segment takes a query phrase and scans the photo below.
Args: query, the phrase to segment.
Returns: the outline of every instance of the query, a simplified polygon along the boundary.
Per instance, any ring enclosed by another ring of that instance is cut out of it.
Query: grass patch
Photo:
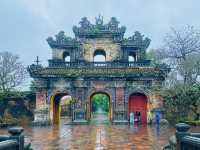
[[[196,120],[198,121],[184,121],[184,123],[186,123],[190,125],[196,126],[200,126],[200,120]]]

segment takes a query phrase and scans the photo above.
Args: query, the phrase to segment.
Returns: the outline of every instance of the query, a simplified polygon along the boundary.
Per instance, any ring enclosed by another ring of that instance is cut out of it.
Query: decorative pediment
[[[93,25],[89,22],[91,21],[88,21],[87,17],[83,17],[79,23],[83,29],[87,29],[91,27]]]
[[[103,21],[103,17],[99,16],[100,17],[95,18],[96,20],[95,24],[91,24],[86,17],[83,17],[79,23],[80,24],[79,28],[78,26],[74,26],[73,29],[74,34],[75,32],[75,36],[81,38],[86,37],[114,37],[116,39],[117,36],[119,41],[123,39],[124,32],[125,34],[126,28],[124,26],[120,27],[118,27],[119,23],[115,17],[112,17],[108,24],[104,24]]]
[[[141,47],[139,48],[144,49],[148,48],[149,44],[150,45],[151,40],[140,33],[141,32],[136,31],[134,35],[125,39],[124,38],[123,45],[125,47]]]
[[[77,45],[79,43],[74,39],[70,37],[66,36],[65,37],[65,33],[64,31],[60,31],[59,33],[55,35],[55,40],[53,37],[49,37],[48,36],[47,41],[50,46],[50,47],[54,48],[63,47],[73,47]]]
[[[112,30],[116,30],[118,28],[119,22],[115,17],[112,17],[108,24],[109,28]]]

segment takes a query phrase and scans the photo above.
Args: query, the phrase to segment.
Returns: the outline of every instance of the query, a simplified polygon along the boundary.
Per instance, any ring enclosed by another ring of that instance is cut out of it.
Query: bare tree
[[[191,26],[187,26],[181,30],[178,30],[173,28],[171,29],[171,33],[167,34],[165,38],[164,39],[164,44],[163,48],[159,49],[157,52],[161,59],[165,59],[165,61],[169,63],[174,68],[179,71],[180,75],[182,75],[184,79],[184,83],[188,83],[191,82],[191,79],[196,79],[199,74],[199,66],[200,54],[199,56],[200,50],[200,32],[196,30]],[[195,77],[195,78],[192,77],[196,76]]]
[[[26,69],[23,65],[22,62],[19,61],[19,57],[8,52],[0,52],[0,92],[8,92],[14,88],[18,86],[22,83],[25,78],[27,73]]]
[[[184,59],[186,60],[182,62],[181,65],[180,64],[177,68],[180,74],[180,75],[184,76],[185,82],[187,81],[187,83],[193,83],[197,82],[198,75],[199,77],[200,75],[200,54],[191,54],[189,55],[188,55],[187,59]]]

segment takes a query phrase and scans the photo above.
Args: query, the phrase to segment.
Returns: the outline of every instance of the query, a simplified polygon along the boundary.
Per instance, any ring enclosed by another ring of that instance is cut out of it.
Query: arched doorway
[[[99,124],[110,123],[111,118],[112,114],[111,115],[112,111],[111,98],[107,93],[99,92],[97,93],[95,93],[90,96],[90,102],[89,107],[90,105],[89,112],[89,119],[91,123],[95,124],[95,123]]]
[[[63,119],[64,123],[65,121],[69,121],[69,118],[71,121],[71,100],[72,100],[71,96],[65,93],[58,93],[51,97],[51,105],[52,119],[52,123],[55,124],[59,124],[61,120],[62,117]]]
[[[66,62],[70,62],[71,60],[70,54],[67,52],[63,52],[63,60]]]
[[[98,49],[94,52],[93,59],[93,61],[96,62],[105,62],[106,60],[106,54],[104,50]]]
[[[136,53],[134,52],[130,52],[128,57],[128,61],[131,62],[135,62],[136,60]]]
[[[99,49],[95,51],[93,57],[94,66],[105,66],[106,64],[105,65],[106,59],[106,54],[104,50]]]
[[[147,124],[147,98],[145,94],[141,93],[134,93],[130,95],[128,105],[129,114],[132,113],[134,114],[134,120],[136,123]]]
[[[66,66],[70,66],[71,58],[69,53],[67,52],[63,52],[63,61],[64,61]]]

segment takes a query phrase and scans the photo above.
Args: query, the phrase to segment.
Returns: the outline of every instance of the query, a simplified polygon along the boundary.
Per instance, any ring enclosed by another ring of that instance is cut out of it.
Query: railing
[[[0,150],[18,150],[18,142],[15,140],[7,140],[0,142]]]
[[[200,138],[195,137],[191,136],[186,136],[182,138],[181,143],[181,150],[189,150],[190,149],[195,150],[200,149]]]
[[[23,133],[24,129],[20,127],[12,127],[14,128],[10,128],[8,131],[10,135],[0,135],[0,150],[31,150],[30,143],[29,144],[25,146],[24,143],[24,135]]]
[[[92,68],[97,67],[108,68],[112,68],[129,67],[138,67],[149,66],[150,64],[150,60],[147,60],[135,62],[122,62],[118,61],[114,62],[67,62],[60,60],[49,60],[49,67],[59,67],[63,68],[63,67],[67,68],[78,67]]]
[[[190,126],[184,123],[180,123],[176,125],[176,135],[171,137],[170,136],[169,145],[165,146],[163,150],[200,150],[200,133],[192,133],[188,132],[190,128]]]

